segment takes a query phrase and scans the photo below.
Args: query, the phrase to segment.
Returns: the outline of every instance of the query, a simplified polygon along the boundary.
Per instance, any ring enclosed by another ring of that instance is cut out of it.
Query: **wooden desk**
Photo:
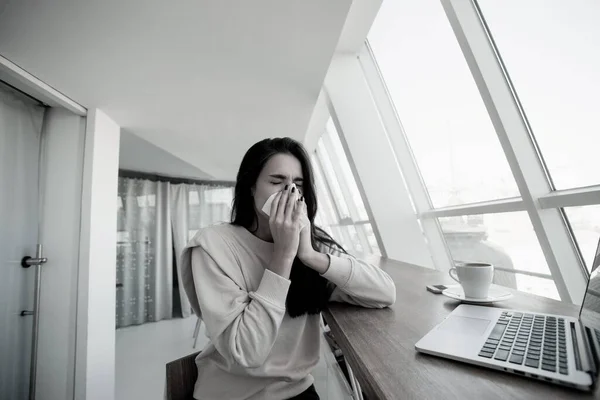
[[[595,395],[511,374],[419,353],[414,348],[415,343],[450,313],[460,303],[442,295],[436,295],[427,291],[425,286],[431,284],[446,284],[455,283],[448,276],[440,272],[395,261],[377,258],[368,260],[379,265],[394,279],[397,289],[396,303],[390,308],[373,310],[333,302],[323,315],[369,400],[388,399],[433,399],[437,400],[456,399],[545,399],[600,398],[598,390]],[[500,308],[519,308],[527,310],[576,316],[579,307],[540,297],[514,291],[515,296],[511,299],[497,304]]]

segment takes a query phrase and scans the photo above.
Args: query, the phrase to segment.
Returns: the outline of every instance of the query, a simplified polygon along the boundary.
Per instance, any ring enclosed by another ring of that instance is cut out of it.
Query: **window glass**
[[[465,261],[486,262],[506,270],[518,270],[550,275],[549,269],[529,218],[526,212],[504,213],[438,218],[446,241],[454,261]],[[532,280],[526,275],[496,271],[494,283],[543,296],[556,298],[557,294],[553,281],[541,278]]]
[[[382,5],[368,36],[368,40],[406,134],[434,207],[441,207],[518,196],[519,192],[504,153],[473,78],[439,0],[408,0],[400,1],[386,0]]]
[[[563,189],[600,184],[600,169],[598,165],[598,151],[600,147],[600,120],[598,113],[600,106],[600,2],[587,0],[523,0],[479,0],[479,4],[532,128],[533,132],[556,188]]]

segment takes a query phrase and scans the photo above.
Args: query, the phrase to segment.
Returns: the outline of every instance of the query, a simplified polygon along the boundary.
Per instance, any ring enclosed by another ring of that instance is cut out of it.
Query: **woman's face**
[[[301,194],[303,190],[303,180],[302,167],[300,161],[290,154],[280,153],[270,158],[265,165],[258,177],[253,189],[254,193],[254,203],[258,215],[267,218],[261,210],[267,199],[274,193],[284,190],[285,186],[294,183]]]

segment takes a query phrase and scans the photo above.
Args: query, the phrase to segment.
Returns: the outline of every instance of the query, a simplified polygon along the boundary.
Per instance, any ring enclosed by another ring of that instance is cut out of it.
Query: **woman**
[[[210,342],[197,358],[198,376],[193,397],[199,400],[251,400],[318,399],[310,372],[318,363],[320,351],[320,313],[329,301],[346,302],[366,307],[379,308],[391,305],[395,300],[395,286],[391,278],[380,269],[351,257],[327,234],[313,225],[317,207],[312,169],[308,155],[301,144],[289,138],[264,139],[251,147],[242,160],[237,177],[231,223],[214,226],[199,231],[185,249],[182,258],[182,277],[185,289],[195,313],[203,319]],[[277,193],[271,205],[269,216],[262,209],[269,197]]]

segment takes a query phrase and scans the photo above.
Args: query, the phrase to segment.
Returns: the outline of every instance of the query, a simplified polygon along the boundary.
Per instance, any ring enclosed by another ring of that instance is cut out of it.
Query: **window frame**
[[[326,130],[322,137],[323,144],[334,170],[335,175],[340,183],[340,187],[343,195],[347,200],[346,202],[349,210],[351,221],[339,221],[340,226],[354,226],[357,232],[362,248],[370,253],[374,253],[368,241],[364,224],[358,224],[360,215],[357,204],[352,200],[353,198],[349,188],[350,183],[341,169],[341,163],[333,147],[334,146],[331,137],[332,133]],[[363,205],[365,204],[365,198],[358,188]],[[357,178],[353,173],[354,183],[358,187]],[[348,156],[346,155],[347,162],[350,163]],[[367,219],[366,223],[371,223]]]
[[[363,253],[376,254],[368,239],[365,224],[374,224],[372,217],[366,220],[362,219],[354,219],[359,216],[358,207],[353,200],[349,187],[349,183],[345,175],[341,169],[341,161],[337,155],[330,135],[337,134],[341,142],[342,139],[340,132],[341,127],[335,123],[333,116],[330,117],[337,132],[331,133],[325,127],[319,139],[324,149],[324,152],[320,150],[318,144],[314,152],[314,168],[321,179],[331,203],[334,209],[335,215],[330,217],[334,218],[336,222],[326,225],[330,228],[337,228],[343,236],[344,242],[355,249],[350,235],[345,227],[352,227],[356,230]],[[334,177],[338,182],[350,216],[349,218],[342,218],[337,204],[334,200],[333,191],[331,187],[330,178],[325,172],[323,165],[323,158],[328,158]],[[348,156],[348,151],[344,148],[343,150],[362,201],[369,216],[369,209],[368,204],[358,177],[353,166],[351,157]],[[375,229],[374,230],[379,252],[384,255],[383,247],[380,238]]]
[[[520,192],[520,196],[434,209],[406,135],[382,76],[367,40],[358,55],[358,60],[394,152],[410,193],[416,213],[428,242],[436,268],[443,271],[447,270],[453,262],[438,219],[442,217],[523,211],[527,212],[549,267],[551,275],[518,270],[505,271],[553,280],[562,300],[577,304],[581,303],[588,273],[575,238],[562,208],[573,206],[600,205],[600,185],[560,190],[555,190],[541,154],[509,76],[476,1],[441,0],[442,4],[493,124]]]

